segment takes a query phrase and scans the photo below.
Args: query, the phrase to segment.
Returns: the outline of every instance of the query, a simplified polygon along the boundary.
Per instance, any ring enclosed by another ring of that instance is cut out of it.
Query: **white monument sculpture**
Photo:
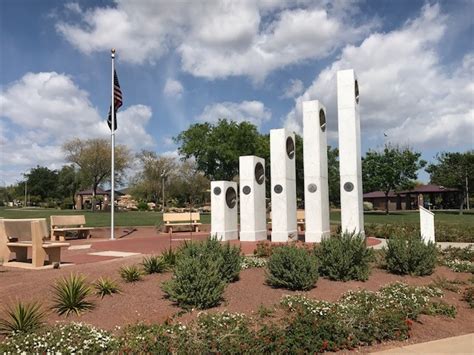
[[[237,212],[238,208],[237,203],[237,183],[229,181],[211,181],[211,235],[216,236],[219,240],[226,241],[236,239],[238,239],[238,216]]]
[[[326,123],[326,109],[318,100],[303,102],[303,122],[304,142],[303,146],[304,160],[304,185],[305,207],[305,242],[321,242],[322,238],[330,234],[328,182],[327,146]]]
[[[287,242],[289,239],[296,240],[297,236],[296,195],[296,177],[295,154],[295,134],[285,129],[271,129],[270,134],[271,179],[271,199],[272,229],[271,238],[272,242]]]
[[[364,233],[363,196],[361,168],[360,116],[359,115],[359,90],[357,78],[353,69],[337,71],[337,95],[338,117],[339,145],[341,211],[341,222],[342,232],[365,234]]]
[[[431,241],[431,242],[435,243],[435,236],[434,217],[434,213],[421,206],[419,206],[420,222],[420,228],[421,236],[423,240],[426,244]]]
[[[265,180],[265,160],[256,156],[241,156],[239,159],[240,197],[240,241],[258,241],[267,239]]]

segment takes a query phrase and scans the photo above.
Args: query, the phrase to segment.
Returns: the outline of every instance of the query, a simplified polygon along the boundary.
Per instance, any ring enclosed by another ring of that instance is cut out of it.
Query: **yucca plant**
[[[20,301],[5,308],[5,317],[0,319],[0,334],[9,334],[13,332],[17,333],[20,332],[31,332],[36,330],[42,326],[46,314],[39,302],[24,303]]]
[[[142,264],[144,270],[146,274],[161,273],[167,270],[168,266],[162,257],[157,256],[153,255],[154,256],[146,257],[143,259]]]
[[[171,248],[166,249],[161,255],[161,259],[165,262],[167,266],[171,268],[175,266],[176,265],[177,253],[177,252],[170,247]]]
[[[71,274],[69,277],[65,277],[57,281],[53,287],[54,297],[54,305],[51,307],[60,315],[64,315],[69,316],[72,312],[78,315],[83,312],[93,308],[94,304],[86,299],[91,293],[91,288],[87,285],[85,276],[75,274]]]
[[[129,266],[122,266],[119,271],[120,275],[124,281],[129,283],[139,281],[142,279],[142,273],[140,269],[135,265],[131,265]]]
[[[109,278],[104,278],[100,277],[94,284],[95,292],[95,294],[103,298],[107,295],[111,295],[116,293],[120,293],[120,289],[116,281]]]

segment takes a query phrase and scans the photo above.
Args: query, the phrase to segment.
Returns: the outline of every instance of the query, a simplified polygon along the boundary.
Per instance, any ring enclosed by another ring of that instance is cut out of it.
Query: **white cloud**
[[[238,122],[249,121],[258,126],[264,122],[270,120],[271,116],[271,113],[269,109],[265,107],[263,103],[258,101],[243,101],[239,103],[229,102],[224,102],[207,105],[198,117],[199,121],[216,122],[220,119],[224,119],[233,120]]]
[[[422,10],[420,16],[404,24],[401,28],[388,33],[375,33],[370,35],[358,46],[349,45],[344,48],[339,59],[320,73],[309,88],[295,100],[295,108],[287,115],[286,126],[301,132],[302,110],[302,102],[306,100],[319,99],[325,104],[328,110],[328,124],[331,136],[334,137],[337,124],[336,89],[336,71],[342,69],[354,68],[359,77],[361,123],[363,140],[377,140],[386,133],[392,142],[414,145],[418,148],[441,147],[455,147],[466,143],[472,145],[474,128],[472,99],[474,92],[472,81],[474,56],[470,53],[465,57],[463,65],[453,73],[441,65],[437,47],[441,45],[446,26],[447,18],[441,14],[438,5],[426,5]]]
[[[59,168],[64,161],[64,156],[61,150],[61,146],[65,141],[74,137],[84,138],[99,137],[109,137],[110,133],[105,120],[91,103],[88,97],[88,93],[77,86],[69,76],[52,72],[43,72],[39,73],[27,73],[20,79],[6,86],[0,94],[0,100],[2,123],[0,127],[0,145],[2,169],[9,173],[1,173],[8,175],[8,179],[16,173],[17,178],[28,169],[37,165],[42,165],[51,168]],[[146,132],[145,127],[151,116],[151,108],[141,105],[134,105],[118,112],[118,117],[117,143],[127,144],[131,149],[138,149],[144,146],[153,146],[153,138]]]
[[[166,82],[163,90],[163,94],[169,97],[180,98],[181,98],[184,89],[180,81],[174,79],[168,78]]]
[[[302,81],[298,79],[291,79],[288,85],[284,90],[284,94],[280,97],[285,98],[293,98],[296,96],[300,95],[304,90],[304,85]]]
[[[116,46],[121,59],[133,63],[154,63],[164,54],[173,49],[181,56],[182,69],[193,75],[210,79],[241,75],[248,76],[255,81],[262,81],[270,71],[303,61],[327,57],[345,43],[355,41],[373,27],[374,23],[369,21],[357,26],[347,15],[353,12],[355,5],[351,1],[335,2],[325,0],[315,1],[252,1],[248,0],[222,1],[216,0],[187,2],[118,0],[116,7],[99,7],[83,12],[79,22],[57,22],[56,28],[70,43],[84,53],[109,50]]]

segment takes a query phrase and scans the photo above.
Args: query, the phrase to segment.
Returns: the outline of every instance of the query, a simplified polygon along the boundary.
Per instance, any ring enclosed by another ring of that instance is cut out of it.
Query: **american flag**
[[[122,105],[123,103],[122,98],[122,94],[121,90],[116,71],[114,69],[114,121],[114,125],[115,131],[117,128],[117,115],[116,115],[118,110]],[[107,123],[110,129],[112,130],[112,129],[111,107],[110,106],[108,116]]]

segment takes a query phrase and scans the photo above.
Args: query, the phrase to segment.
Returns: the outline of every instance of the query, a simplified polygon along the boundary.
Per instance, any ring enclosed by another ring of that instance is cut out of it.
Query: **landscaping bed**
[[[376,292],[387,285],[399,282],[414,286],[432,286],[441,290],[443,294],[441,301],[450,306],[454,306],[457,312],[455,318],[449,317],[451,308],[441,309],[441,315],[432,315],[420,314],[413,320],[407,321],[407,328],[391,334],[385,343],[359,348],[363,351],[386,348],[408,343],[415,343],[474,332],[474,312],[462,298],[464,290],[473,285],[472,273],[456,272],[445,266],[438,266],[431,275],[422,277],[391,274],[372,263],[367,281],[332,281],[320,275],[316,282],[315,287],[306,291],[293,291],[283,288],[272,288],[266,284],[265,268],[252,266],[263,266],[258,259],[247,263],[250,267],[240,271],[238,280],[227,284],[224,290],[222,303],[205,311],[189,308],[182,308],[166,297],[161,284],[172,279],[171,271],[142,276],[141,281],[131,283],[123,282],[118,271],[124,266],[143,263],[142,255],[131,258],[107,261],[91,264],[69,266],[56,270],[30,271],[9,269],[0,271],[0,297],[7,304],[19,299],[24,302],[39,300],[45,309],[50,309],[53,304],[53,286],[58,279],[77,273],[86,276],[91,283],[101,277],[108,277],[117,281],[122,293],[102,297],[89,296],[95,307],[81,315],[61,316],[50,310],[46,319],[48,324],[76,322],[82,322],[109,331],[117,337],[122,336],[124,327],[138,323],[153,324],[170,324],[177,327],[183,326],[193,329],[193,337],[199,337],[199,331],[192,327],[204,313],[214,314],[222,312],[239,313],[243,318],[242,322],[246,322],[248,317],[258,324],[269,323],[283,324],[288,321],[288,313],[282,307],[282,301],[287,296],[302,295],[311,301],[317,300],[336,303],[349,291],[366,290]],[[334,350],[331,344],[323,341],[316,350]],[[201,320],[208,327],[214,327],[215,318]],[[229,315],[227,321],[232,322],[241,316]],[[244,334],[250,345],[253,335]],[[146,326],[140,333],[146,333],[150,331]],[[130,330],[128,341],[135,334]],[[98,331],[94,333],[99,337],[104,337]],[[350,345],[357,348],[360,344]],[[273,336],[278,333],[274,330]]]

